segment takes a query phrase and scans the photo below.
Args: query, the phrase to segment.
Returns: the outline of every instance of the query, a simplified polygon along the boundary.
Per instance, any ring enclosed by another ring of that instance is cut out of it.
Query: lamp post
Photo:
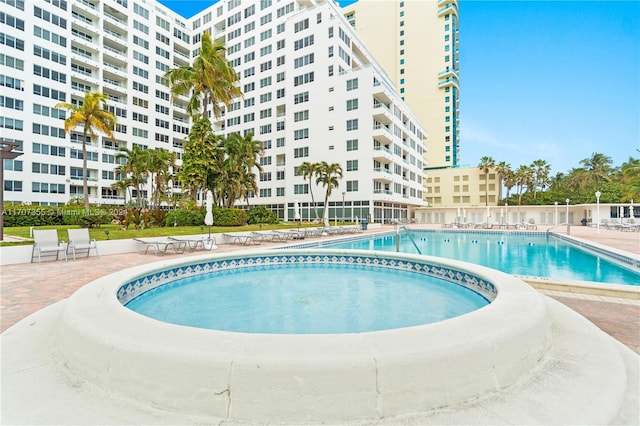
[[[23,152],[13,151],[21,145],[19,143],[0,140],[0,241],[4,241],[4,223],[3,219],[4,215],[4,209],[3,205],[4,201],[3,195],[4,187],[4,159],[11,160],[23,154]]]
[[[555,207],[554,218],[554,226],[557,226],[558,224],[558,203],[556,200],[554,203]]]
[[[346,192],[343,191],[342,194],[342,220],[343,224],[345,221],[345,217],[344,213],[345,209],[345,198]]]
[[[596,214],[597,223],[596,228],[597,226],[597,233],[601,232],[600,231],[600,212],[599,208],[601,192],[600,191],[596,191],[595,194],[597,201],[597,216]]]
[[[505,202],[505,216],[506,220],[505,225],[506,229],[508,229],[509,222],[508,215],[508,202]]]
[[[567,234],[570,235],[570,226],[568,216],[569,218],[569,207],[570,199],[568,198],[564,201],[566,201],[566,216],[567,230]]]

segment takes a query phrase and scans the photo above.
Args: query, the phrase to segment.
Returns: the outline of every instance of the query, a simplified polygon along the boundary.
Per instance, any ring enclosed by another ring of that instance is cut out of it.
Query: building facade
[[[428,130],[429,134],[429,149],[425,154],[427,170],[459,166],[459,107],[460,103],[459,82],[459,32],[457,0],[360,0],[345,8],[345,16],[378,62],[397,86],[399,94]]]
[[[367,217],[379,221],[410,217],[410,210],[425,205],[423,198],[424,158],[426,131],[398,94],[393,84],[342,15],[342,10],[332,1],[308,1],[234,0],[216,3],[187,21],[158,3],[126,0],[89,0],[75,1],[49,0],[36,3],[13,0],[0,0],[7,5],[2,13],[3,51],[0,67],[2,82],[2,138],[20,143],[24,156],[5,164],[5,200],[59,205],[82,193],[82,134],[64,135],[63,113],[52,108],[58,101],[80,103],[86,91],[106,93],[118,123],[114,141],[100,136],[88,146],[90,202],[94,204],[122,204],[124,195],[111,187],[119,178],[116,173],[118,147],[164,148],[180,154],[191,124],[185,111],[186,99],[173,99],[162,77],[168,69],[188,64],[197,53],[203,31],[211,32],[213,40],[225,42],[228,58],[238,73],[243,96],[212,121],[217,134],[250,133],[264,145],[257,193],[250,196],[250,205],[264,205],[277,212],[281,219],[293,219],[293,202],[301,203],[303,219],[314,219],[311,192],[322,210],[325,189],[297,174],[297,169],[304,161],[340,163],[344,175],[329,200],[329,218],[348,219]],[[173,190],[181,190],[176,182]]]

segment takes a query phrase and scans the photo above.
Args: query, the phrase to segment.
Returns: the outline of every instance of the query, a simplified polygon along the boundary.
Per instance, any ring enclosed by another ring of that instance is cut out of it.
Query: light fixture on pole
[[[343,191],[342,194],[342,221],[344,224],[345,220],[345,214],[344,216],[345,208],[345,198],[346,192]]]
[[[569,207],[570,199],[568,198],[564,201],[566,201],[566,216],[567,232],[568,236],[570,233],[569,214]]]
[[[554,226],[557,226],[558,224],[558,203],[556,200],[554,203],[555,207],[554,218]]]
[[[600,208],[599,208],[601,192],[600,191],[596,191],[595,194],[597,201],[597,206],[596,217],[597,223],[596,225],[597,229],[597,233],[601,232],[600,231]]]

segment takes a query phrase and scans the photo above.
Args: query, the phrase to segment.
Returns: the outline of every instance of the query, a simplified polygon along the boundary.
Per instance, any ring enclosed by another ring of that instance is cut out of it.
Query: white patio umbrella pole
[[[208,236],[208,240],[211,240],[211,231],[210,229],[213,224],[213,217],[212,212],[213,198],[212,193],[209,189],[206,194],[205,204],[206,206],[206,213],[205,217],[204,222],[208,227],[209,234]]]
[[[295,219],[298,223],[298,232],[300,228],[301,218],[299,202],[296,198],[296,200],[294,200],[294,217]]]

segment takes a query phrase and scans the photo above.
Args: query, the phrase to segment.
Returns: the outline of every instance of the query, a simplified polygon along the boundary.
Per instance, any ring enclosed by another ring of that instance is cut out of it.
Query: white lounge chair
[[[199,245],[203,250],[208,250],[210,251],[218,248],[216,244],[216,240],[215,237],[202,236],[201,238],[195,237],[187,238],[189,237],[169,237],[171,241],[185,242],[187,251],[191,252],[196,251]]]
[[[33,230],[34,244],[32,250],[32,255],[31,262],[33,262],[34,257],[37,253],[38,263],[41,263],[41,258],[43,254],[55,252],[57,261],[59,258],[59,253],[62,252],[64,256],[65,261],[67,261],[67,246],[64,241],[60,242],[58,240],[57,230]]]
[[[134,238],[137,248],[139,254],[146,254],[151,251],[154,254],[161,256],[167,253],[168,249],[172,249],[177,254],[183,254],[187,246],[187,242],[174,240],[147,240],[139,238]]]
[[[67,254],[70,249],[74,260],[76,260],[76,251],[81,250],[79,251],[86,250],[87,254],[87,257],[89,257],[91,249],[95,250],[96,257],[98,253],[97,243],[95,239],[90,239],[88,229],[86,228],[82,228],[80,229],[68,229],[69,243],[67,247]]]

